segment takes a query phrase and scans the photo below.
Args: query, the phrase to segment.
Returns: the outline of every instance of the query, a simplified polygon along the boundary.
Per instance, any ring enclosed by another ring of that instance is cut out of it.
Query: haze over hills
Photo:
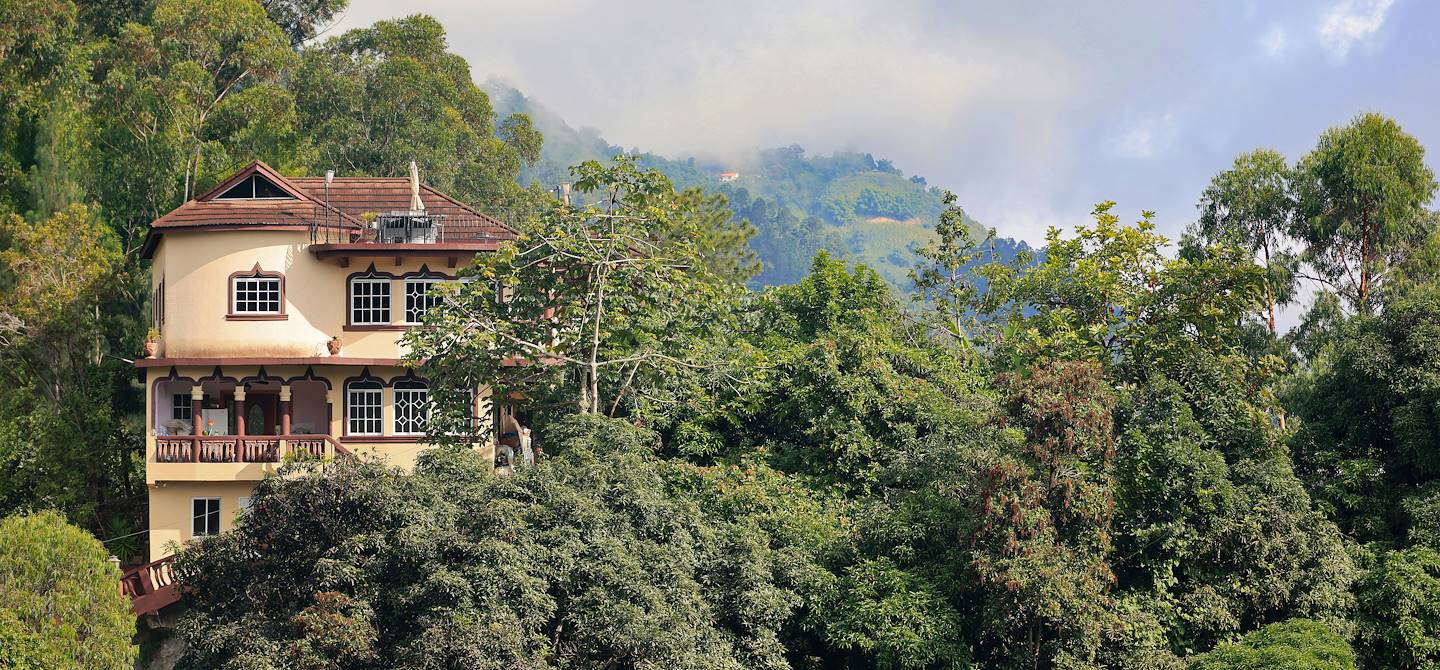
[[[906,174],[888,160],[857,152],[837,152],[828,156],[808,156],[800,145],[751,151],[736,161],[723,163],[696,157],[670,157],[609,144],[598,129],[586,126],[577,127],[512,86],[493,79],[484,85],[500,119],[514,112],[526,113],[545,138],[540,162],[521,171],[520,182],[553,186],[569,180],[568,167],[586,160],[604,160],[620,153],[635,154],[643,166],[656,168],[670,178],[677,188],[698,187],[727,196],[736,217],[749,220],[757,232],[750,242],[765,267],[751,283],[757,286],[791,283],[803,277],[815,253],[821,250],[872,266],[893,286],[903,291],[910,289],[907,273],[916,260],[914,249],[930,240],[943,207],[943,189],[929,184],[923,176]],[[996,255],[1008,259],[1027,245],[1002,237],[995,242]],[[986,234],[983,225],[967,217],[979,240]]]

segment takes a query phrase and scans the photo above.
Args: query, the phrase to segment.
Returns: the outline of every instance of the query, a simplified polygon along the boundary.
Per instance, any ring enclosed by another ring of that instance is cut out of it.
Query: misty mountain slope
[[[631,149],[643,166],[659,169],[680,189],[695,186],[726,195],[737,218],[748,219],[758,232],[750,241],[765,267],[751,285],[760,286],[795,282],[805,274],[815,253],[820,250],[869,265],[903,293],[911,288],[907,273],[917,259],[913,251],[934,237],[933,229],[943,208],[943,189],[930,186],[922,176],[907,176],[889,161],[858,152],[840,152],[827,156],[809,156],[799,145],[756,151],[736,163],[726,164],[695,158],[674,159]],[[521,183],[537,182],[550,187],[569,180],[568,166],[587,160],[603,160],[628,151],[605,140],[597,128],[571,126],[565,119],[511,86],[493,80],[485,85],[499,119],[513,112],[527,113],[545,139],[539,164],[522,169]],[[1025,243],[1005,238],[996,241],[997,256],[1010,259]],[[968,217],[978,240],[984,236],[983,226]]]

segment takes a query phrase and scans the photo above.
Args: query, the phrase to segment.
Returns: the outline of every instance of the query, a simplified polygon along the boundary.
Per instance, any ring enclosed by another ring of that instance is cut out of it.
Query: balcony
[[[329,435],[232,435],[214,436],[173,435],[156,437],[154,461],[147,469],[147,481],[257,481],[276,472],[280,464],[289,460],[324,462],[352,456],[352,452]]]
[[[376,215],[357,236],[323,226],[312,228],[311,253],[321,260],[334,259],[343,267],[348,267],[351,258],[393,256],[397,258],[414,257],[447,258],[449,267],[455,267],[458,260],[482,251],[492,251],[505,241],[514,239],[514,233],[494,219],[470,214],[451,214],[399,211]]]

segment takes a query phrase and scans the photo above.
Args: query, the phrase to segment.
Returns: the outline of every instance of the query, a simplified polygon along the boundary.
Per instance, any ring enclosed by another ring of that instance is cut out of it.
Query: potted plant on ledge
[[[327,343],[327,347],[330,355],[335,356],[339,355],[341,348],[341,341],[339,336],[333,336]]]
[[[158,329],[152,327],[147,332],[146,338],[144,342],[144,351],[146,358],[155,358],[158,351],[158,341],[160,334]]]

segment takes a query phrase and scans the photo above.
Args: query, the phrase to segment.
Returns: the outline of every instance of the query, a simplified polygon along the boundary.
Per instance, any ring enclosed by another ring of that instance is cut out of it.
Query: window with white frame
[[[237,510],[239,514],[244,514],[249,512],[252,502],[252,497],[244,496],[238,498]]]
[[[391,280],[387,277],[358,277],[351,280],[350,299],[350,323],[357,325],[366,325],[389,324],[391,320]]]
[[[180,421],[189,421],[192,417],[192,403],[189,393],[176,392],[172,396],[172,419]]]
[[[198,537],[212,536],[220,533],[220,498],[192,498],[192,535]]]
[[[423,381],[407,379],[396,382],[393,387],[394,407],[394,433],[402,435],[422,435],[426,430],[430,408],[428,387]]]
[[[425,315],[430,308],[440,303],[442,298],[432,289],[439,280],[431,279],[407,279],[405,283],[405,324],[418,324],[423,322]]]
[[[281,279],[276,276],[251,275],[232,278],[232,313],[239,315],[281,314]]]
[[[346,403],[347,435],[380,435],[382,431],[383,384],[378,380],[365,379],[348,382],[346,389]]]

